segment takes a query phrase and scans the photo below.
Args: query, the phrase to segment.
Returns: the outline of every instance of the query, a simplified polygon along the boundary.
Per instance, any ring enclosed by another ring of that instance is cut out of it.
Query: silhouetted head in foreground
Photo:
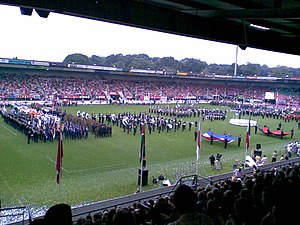
[[[73,224],[72,219],[72,215],[71,206],[63,203],[59,204],[57,204],[50,207],[47,211],[44,217],[45,223],[47,225],[71,225]]]
[[[179,212],[181,214],[191,213],[195,212],[197,200],[196,195],[192,188],[189,186],[185,185],[182,185],[178,186],[174,194],[174,203],[175,207]]]

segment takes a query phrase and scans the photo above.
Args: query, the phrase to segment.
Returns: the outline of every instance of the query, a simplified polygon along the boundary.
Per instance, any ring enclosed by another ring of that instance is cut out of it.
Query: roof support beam
[[[247,26],[245,28],[242,23],[226,20],[218,20],[185,13],[171,9],[157,6],[157,5],[148,4],[143,1],[129,0],[66,0],[46,0],[42,1],[30,0],[0,0],[0,4],[5,4],[38,9],[97,20],[132,26],[181,35],[214,41],[238,45],[245,45],[248,47],[298,55],[300,55],[300,36],[282,36],[272,30],[264,31],[253,29]],[[244,14],[256,13],[251,11],[240,11]],[[290,11],[289,16],[294,12]],[[225,10],[224,14],[228,13]]]
[[[274,18],[287,19],[291,19],[300,18],[300,7],[296,7],[298,8],[283,8],[261,9],[248,9],[226,10],[195,10],[195,15],[196,15],[209,18],[221,18],[232,19],[236,18],[241,19],[259,19],[257,18],[263,19]],[[186,13],[190,13],[192,12],[188,12]]]

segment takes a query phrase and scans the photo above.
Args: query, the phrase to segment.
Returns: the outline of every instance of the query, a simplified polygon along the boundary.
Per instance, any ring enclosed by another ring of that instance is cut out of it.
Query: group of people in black
[[[55,139],[56,135],[55,135],[61,123],[61,119],[66,115],[57,111],[50,111],[31,109],[29,108],[30,111],[23,111],[22,108],[14,107],[11,106],[7,108],[3,107],[0,111],[5,123],[6,123],[13,127],[21,133],[27,136],[27,143],[30,144],[31,142],[38,143],[39,141],[46,142],[50,141],[51,143]]]
[[[260,105],[254,105],[256,106],[248,105],[241,105],[243,106],[235,107],[231,107],[231,111],[233,111],[237,113],[239,119],[247,117],[260,117],[263,119],[267,118],[279,120],[286,122],[295,121],[298,123],[300,129],[300,119],[299,121],[300,116],[287,107],[287,108],[278,109],[277,107],[268,107]]]
[[[202,113],[204,119],[211,119],[211,115],[214,113],[216,115],[222,115],[226,118],[226,112],[218,109],[204,108],[200,108],[193,105],[185,106],[177,106],[179,105],[173,107],[169,106],[165,106],[151,105],[148,111],[148,115],[146,112],[142,113],[135,113],[127,112],[116,114],[108,114],[104,116],[107,118],[108,122],[121,127],[124,132],[136,134],[140,124],[142,122],[144,123],[149,134],[157,131],[158,133],[171,131],[175,132],[180,130],[183,131],[187,130],[191,131],[193,127],[198,128],[198,119]],[[186,121],[183,119],[192,117],[196,118],[195,121],[188,120]],[[196,138],[196,131],[195,133],[195,140]]]
[[[59,129],[62,133],[64,138],[73,140],[76,139],[88,138],[90,133],[97,138],[112,137],[112,126],[117,126],[127,133],[133,133],[135,136],[140,129],[141,122],[143,122],[149,134],[156,131],[159,133],[163,132],[191,130],[194,125],[194,140],[197,141],[197,135],[198,119],[201,113],[203,120],[208,119],[212,121],[226,118],[227,111],[220,110],[216,108],[201,108],[195,105],[183,106],[166,106],[150,105],[148,113],[144,112],[135,113],[127,112],[115,114],[116,113],[101,114],[82,112],[78,111],[76,115],[67,114],[59,109],[48,112],[39,111],[35,114],[31,114],[19,112],[10,112],[2,113],[5,122],[27,135],[27,143],[41,141],[45,142],[49,141],[52,142],[56,137],[56,131]],[[258,116],[276,118],[283,118],[283,111],[275,111],[260,108],[252,109],[242,107],[237,109],[231,108],[239,112],[239,116]],[[238,136],[238,146],[240,146],[241,140],[241,135]],[[225,139],[224,148],[227,148],[228,143]],[[191,116],[195,118],[195,122],[190,120]],[[257,125],[254,132],[257,133]],[[291,139],[294,132],[292,129]]]
[[[103,117],[98,117],[98,121],[96,115],[95,117],[93,113],[91,117],[82,116],[84,115],[82,114],[78,114],[75,116],[69,113],[64,121],[65,126],[64,127],[64,135],[66,139],[86,139],[89,137],[89,133],[91,133],[95,138],[99,138],[112,137],[112,126],[108,124],[106,124],[102,118]]]
[[[13,127],[20,132],[26,135],[28,144],[32,143],[45,142],[53,142],[57,137],[56,133],[61,132],[63,138],[72,140],[79,139],[88,139],[90,131],[96,138],[112,137],[112,125],[106,125],[100,116],[98,121],[94,117],[88,118],[86,117],[76,116],[69,114],[60,110],[50,111],[46,111],[42,109],[30,108],[26,111],[21,110],[17,107],[10,106],[8,107],[2,107],[0,111],[5,123],[6,123]]]
[[[216,169],[220,170],[222,167],[221,159],[222,155],[223,154],[217,153],[216,157],[213,153],[209,158],[210,164],[212,170]]]
[[[219,120],[220,119],[225,120],[227,114],[227,110],[221,110],[217,108],[202,108],[192,104],[190,105],[184,105],[168,106],[170,105],[165,106],[155,105],[151,105],[148,110],[149,114],[154,114],[166,117],[188,118],[191,117],[200,117],[200,115],[201,111],[203,115],[203,119],[215,120]]]

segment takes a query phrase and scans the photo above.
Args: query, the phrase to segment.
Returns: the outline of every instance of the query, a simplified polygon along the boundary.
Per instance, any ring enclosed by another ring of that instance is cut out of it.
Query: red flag
[[[63,148],[62,135],[60,131],[59,133],[58,145],[57,158],[56,164],[57,178],[57,182],[59,185],[61,181],[62,169],[62,164],[63,152]]]

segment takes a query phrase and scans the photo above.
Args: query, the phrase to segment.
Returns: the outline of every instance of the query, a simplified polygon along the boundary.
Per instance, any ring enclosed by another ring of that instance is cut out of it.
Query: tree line
[[[90,65],[97,65],[121,68],[131,68],[147,70],[158,70],[188,72],[210,74],[233,75],[234,73],[235,64],[228,65],[226,64],[208,64],[205,62],[198,59],[190,58],[186,58],[181,60],[177,60],[172,57],[162,57],[164,58],[155,57],[151,58],[146,54],[122,55],[122,54],[111,55],[104,57],[93,55],[89,57],[83,54],[77,54],[71,54],[66,57],[63,62],[65,65],[71,63]],[[300,77],[300,68],[293,68],[282,66],[271,68],[266,65],[247,63],[248,64],[238,65],[237,68],[236,75],[249,76],[261,76],[284,77]]]

